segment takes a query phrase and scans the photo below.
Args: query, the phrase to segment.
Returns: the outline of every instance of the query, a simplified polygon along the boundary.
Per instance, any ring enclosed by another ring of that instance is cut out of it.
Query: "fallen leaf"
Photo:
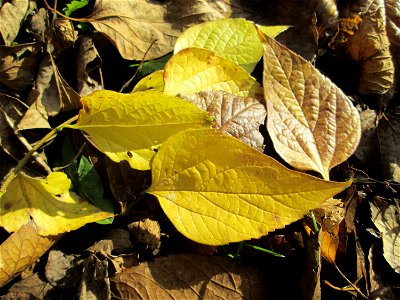
[[[80,276],[82,271],[80,266],[78,260],[75,255],[66,254],[59,250],[54,250],[54,249],[49,252],[45,268],[45,276],[47,281],[54,287],[62,289],[66,289],[71,288],[75,286]]]
[[[329,179],[329,170],[349,158],[355,150],[359,142],[361,133],[360,117],[358,112],[349,99],[340,89],[308,62],[276,41],[264,35],[264,68],[263,77],[264,95],[266,100],[268,113],[267,122],[267,128],[277,152],[284,160],[294,167],[303,170],[313,170],[322,174],[323,178]]]
[[[241,10],[240,5],[233,0],[228,2],[220,0],[213,1],[203,0],[174,0],[163,3],[159,3],[147,0],[128,0],[121,2],[116,2],[113,0],[97,0],[93,8],[93,12],[88,18],[95,29],[103,34],[116,46],[123,58],[131,60],[142,60],[147,50],[149,50],[145,58],[149,60],[160,57],[172,51],[177,38],[185,28],[189,27],[197,23],[233,16],[247,16],[247,13]]]
[[[22,278],[11,286],[8,291],[6,295],[2,295],[2,300],[25,299],[43,299],[51,297],[54,293],[54,287],[52,286],[44,279],[37,273],[34,273],[33,275],[26,278]]]
[[[78,33],[75,29],[73,24],[70,20],[63,18],[57,18],[53,20],[51,26],[51,30],[46,31],[48,40],[50,41],[52,46],[59,52],[73,46],[76,41],[78,37]]]
[[[180,95],[180,96],[194,104],[201,109],[207,111],[211,116],[215,117],[214,127],[222,132],[226,133],[242,141],[263,153],[263,148],[264,136],[259,132],[259,127],[264,124],[265,118],[267,113],[264,105],[260,103],[260,101],[254,98],[246,97],[244,98],[220,91],[203,91],[196,94],[186,96]]]
[[[85,96],[96,90],[102,89],[100,82],[101,81],[95,78],[99,78],[99,66],[101,63],[101,58],[93,42],[92,37],[85,35],[81,37],[79,51],[77,59],[77,72],[78,92],[80,96]]]
[[[163,70],[159,70],[150,74],[143,78],[137,83],[132,91],[132,93],[143,91],[151,89],[156,91],[163,92],[164,88],[164,74],[163,76],[164,71]]]
[[[236,139],[211,129],[189,130],[178,133],[168,139],[159,150],[152,162],[152,185],[147,192],[157,197],[163,210],[180,233],[197,242],[210,245],[220,245],[260,237],[276,229],[281,228],[303,217],[309,210],[317,207],[325,200],[349,186],[350,182],[333,182],[325,181],[309,175],[289,170],[274,160]]]
[[[248,266],[236,264],[230,259],[225,257],[218,257],[184,254],[179,255],[171,255],[167,257],[160,257],[151,262],[145,262],[136,267],[125,270],[111,278],[111,290],[113,299],[191,299],[263,299],[266,292],[264,289],[263,278],[258,272]]]
[[[233,62],[242,67],[249,73],[253,71],[256,65],[261,58],[263,53],[263,48],[253,22],[242,19],[228,18],[207,22],[190,27],[180,35],[175,44],[174,53],[178,53],[182,49],[196,47],[210,50],[225,59]],[[263,26],[260,30],[273,38],[283,31],[287,29],[287,26]]]
[[[248,96],[253,98],[256,94],[260,94],[260,86],[254,78],[241,67],[234,63],[216,55],[215,53],[209,50],[197,48],[187,48],[182,50],[171,58],[165,66],[164,71],[164,93],[168,95],[186,94],[190,94],[205,90],[221,90],[236,95],[244,97]]]
[[[400,50],[400,2],[396,0],[385,0],[386,22],[386,28],[387,34],[390,44],[390,48],[394,62],[395,68],[397,68],[399,62],[399,58],[397,54]],[[398,78],[397,73],[395,73],[395,77]]]
[[[98,299],[111,299],[110,282],[108,271],[108,264],[107,260],[101,260],[94,255],[90,255],[84,262],[83,270],[82,279],[81,283],[79,287],[78,294],[79,299],[95,300]]]
[[[88,133],[98,148],[110,158],[116,162],[127,160],[133,169],[146,170],[150,169],[150,161],[155,153],[155,149],[169,137],[177,132],[190,128],[202,128],[211,126],[211,121],[206,112],[202,111],[186,101],[175,97],[168,96],[152,90],[130,94],[122,94],[111,91],[104,90],[95,92],[88,96],[82,98],[83,108],[80,112],[78,123],[67,127],[83,130]]]
[[[338,12],[337,6],[336,4],[336,0],[306,0],[305,2],[311,7],[315,10],[317,17],[317,24],[326,30],[326,29],[331,30],[335,28],[336,26],[337,18],[339,13]]]
[[[146,217],[146,219],[138,221],[133,222],[128,224],[128,228],[131,238],[135,246],[142,246],[154,256],[158,254],[160,250],[161,242],[161,229],[158,221],[152,220]]]
[[[4,3],[0,7],[0,33],[6,46],[10,46],[17,36],[21,26],[23,22],[26,18],[30,11],[30,0],[12,0]]]
[[[32,85],[36,72],[37,66],[38,65],[42,47],[40,43],[32,43],[28,44],[23,44],[16,46],[9,47],[5,46],[0,46],[0,83],[8,87],[13,90],[18,92],[22,91],[31,85]]]
[[[42,237],[38,232],[34,221],[29,221],[24,225],[22,226],[6,240],[0,245],[0,287],[4,285],[28,267],[43,255],[56,241],[59,237],[53,236]]]
[[[399,218],[400,214],[398,203],[389,204],[376,197],[373,202],[370,202],[371,213],[371,217],[373,222],[380,232],[383,244],[383,254],[386,260],[389,264],[396,272],[400,274],[400,229],[400,222]]]
[[[82,199],[68,190],[72,184],[65,174],[60,172],[53,172],[45,179],[38,179],[19,173],[16,178],[12,181],[1,198],[0,209],[0,225],[6,230],[10,232],[16,231],[32,219],[36,224],[38,234],[45,236],[52,235],[56,235],[76,229],[88,223],[105,219],[114,215],[102,211]]]

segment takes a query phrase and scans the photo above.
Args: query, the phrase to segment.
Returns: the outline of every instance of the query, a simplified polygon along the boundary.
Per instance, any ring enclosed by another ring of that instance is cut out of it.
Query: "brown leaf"
[[[18,299],[22,300],[25,299],[29,300],[40,299],[46,299],[50,298],[55,289],[51,285],[39,276],[37,272],[33,275],[19,281],[12,285],[8,292],[5,296],[2,296],[2,300],[11,300]]]
[[[30,44],[24,44],[11,47],[5,46],[0,46],[0,83],[15,91],[19,92],[30,86],[33,82],[41,49],[41,45],[38,43],[32,43]]]
[[[389,49],[389,42],[386,31],[386,20],[384,0],[373,0],[371,1],[364,1],[358,2],[360,11],[358,14],[362,17],[362,21],[359,25],[359,29],[354,31],[345,43],[340,45],[336,45],[335,50],[339,53],[344,55],[357,62],[360,66],[359,92],[363,94],[373,93],[384,94],[393,86],[394,76],[394,68],[392,58]],[[355,14],[352,18],[358,18]]]
[[[264,95],[266,100],[268,113],[267,122],[267,128],[273,142],[275,149],[281,157],[293,167],[304,170],[314,170],[322,174],[325,179],[329,179],[329,170],[347,159],[355,150],[358,144],[361,133],[359,114],[347,96],[335,85],[308,62],[274,40],[265,36],[264,49],[264,72],[263,77]]]
[[[235,95],[220,91],[203,91],[196,94],[181,96],[197,106],[201,109],[207,111],[210,115],[215,117],[215,123],[214,127],[221,131],[241,140],[251,146],[262,152],[264,139],[259,130],[260,125],[264,124],[266,113],[265,107],[258,99],[247,97],[243,98]]]
[[[250,299],[263,299],[263,282],[260,274],[251,268],[235,264],[230,258],[182,254],[158,258],[151,262],[147,262],[135,267],[126,270],[118,274],[111,278],[111,290],[113,299],[130,299],[134,298],[147,299]]]
[[[305,0],[306,3],[315,10],[317,17],[317,24],[323,28],[324,29],[328,29],[333,30],[336,26],[337,18],[338,16],[338,12],[335,0]]]
[[[76,284],[78,279],[81,274],[81,268],[78,268],[77,260],[74,255],[66,254],[59,250],[51,250],[48,255],[47,262],[45,268],[45,275],[47,280],[51,285],[55,287],[64,289],[72,287]]]
[[[147,219],[134,222],[128,224],[128,229],[130,233],[131,239],[135,245],[142,245],[147,248],[149,252],[153,255],[157,255],[160,250],[161,242],[161,231],[159,223],[157,221],[146,218]]]
[[[101,63],[101,58],[92,40],[91,36],[84,35],[80,41],[80,46],[78,55],[77,60],[77,70],[78,92],[80,96],[85,96],[96,90],[103,89],[98,79],[95,79],[95,75],[97,78],[99,77],[98,70]]]
[[[30,0],[12,0],[9,2],[5,2],[0,8],[0,33],[6,46],[10,46],[14,40],[17,36],[20,29],[22,23],[30,12]]]
[[[5,241],[0,246],[0,286],[2,286],[18,275],[30,265],[43,255],[56,241],[59,238],[52,236],[42,237],[37,233],[37,229],[34,222],[30,221],[13,234]]]
[[[102,33],[116,46],[123,58],[133,60],[142,60],[146,51],[150,48],[146,56],[146,60],[148,60],[160,57],[172,51],[176,39],[184,29],[192,25],[206,21],[233,16],[246,16],[247,14],[241,11],[240,7],[235,0],[230,1],[188,0],[174,0],[165,2],[162,4],[154,1],[146,0],[128,0],[124,1],[104,0],[97,0],[93,8],[93,12],[90,17],[90,22],[98,31]]]
[[[386,29],[388,38],[390,43],[390,47],[393,58],[396,63],[395,66],[398,65],[400,59],[398,54],[400,50],[400,2],[396,0],[385,0],[386,18]]]

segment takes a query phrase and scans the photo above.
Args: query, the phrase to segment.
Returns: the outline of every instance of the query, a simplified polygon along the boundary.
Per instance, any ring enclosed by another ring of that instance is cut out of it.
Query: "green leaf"
[[[82,98],[83,108],[80,113],[78,122],[74,125],[66,126],[75,129],[79,129],[87,132],[97,147],[114,161],[119,162],[126,159],[132,168],[143,170],[150,170],[150,161],[154,155],[157,148],[170,136],[180,131],[191,128],[200,128],[211,127],[211,119],[206,113],[187,101],[174,97],[168,96],[152,90],[130,94],[123,94],[111,91],[103,90]]]
[[[71,14],[77,10],[82,8],[88,5],[89,1],[90,0],[72,0],[71,2],[66,4],[66,7],[63,8],[63,12],[64,12],[66,16],[70,16]]]
[[[256,65],[261,58],[263,53],[263,47],[259,39],[253,22],[238,18],[226,18],[199,24],[191,27],[184,31],[178,39],[175,45],[174,53],[178,53],[180,50],[191,47],[202,48],[210,50],[214,52],[218,55],[241,66],[249,73],[253,71]],[[288,28],[288,26],[262,26],[262,31],[273,38],[280,33]]]
[[[149,61],[143,62],[141,66],[140,65],[140,63],[136,63],[129,66],[132,67],[138,67],[140,66],[140,68],[137,74],[136,73],[137,78],[142,78],[147,75],[156,71],[161,70],[162,70],[167,62],[171,57],[172,56],[172,52],[168,54],[161,57],[160,58]]]
[[[169,95],[186,94],[192,94],[204,90],[221,90],[233,94],[244,97],[248,96],[252,97],[262,94],[262,90],[254,77],[253,77],[240,66],[217,55],[213,52],[209,50],[197,48],[186,48],[174,55],[167,63],[164,70],[164,93]]]
[[[351,182],[330,182],[302,173],[290,170],[286,168],[273,159],[261,153],[233,137],[223,135],[211,128],[201,130],[187,130],[170,137],[159,150],[152,162],[152,187],[147,191],[157,197],[163,210],[177,229],[188,238],[203,244],[220,245],[259,237],[302,218],[309,210],[317,207],[325,200],[333,196],[349,186]]]

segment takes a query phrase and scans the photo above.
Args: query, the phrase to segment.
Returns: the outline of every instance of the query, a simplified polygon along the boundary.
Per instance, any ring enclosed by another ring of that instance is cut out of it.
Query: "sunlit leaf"
[[[132,93],[148,90],[150,89],[158,91],[163,92],[164,88],[163,70],[159,70],[150,74],[143,78],[137,83],[132,91]]]
[[[177,53],[183,49],[193,47],[208,49],[214,52],[220,56],[241,66],[248,72],[251,73],[258,62],[262,58],[263,48],[259,39],[253,22],[242,19],[227,18],[208,22],[196,25],[189,28],[183,32],[176,42],[174,52]],[[287,29],[287,26],[262,26],[262,31],[269,36],[274,37],[283,31]]]
[[[220,90],[240,96],[254,96],[260,92],[260,87],[255,78],[251,76],[241,67],[230,61],[218,56],[213,52],[209,50],[197,48],[187,48],[182,50],[171,58],[166,65],[164,71],[164,80],[165,84],[164,93],[171,95],[175,95],[179,93],[186,94],[190,94],[204,90]]]
[[[31,219],[34,221],[37,227],[38,234],[45,236],[50,235],[55,235],[76,229],[88,223],[105,219],[114,215],[100,210],[86,201],[83,200],[73,193],[69,192],[71,183],[65,173],[55,172],[48,175],[47,179],[39,179],[31,177],[21,173],[13,180],[1,198],[0,207],[0,225],[10,232],[16,231]]]
[[[12,0],[4,3],[0,7],[0,33],[6,45],[9,47],[17,36],[20,29],[21,25],[30,12],[30,0]]]
[[[264,35],[264,71],[263,76],[264,94],[266,101],[268,114],[267,121],[267,127],[275,148],[279,155],[287,162],[296,168],[303,170],[313,170],[321,173],[325,179],[329,179],[329,170],[347,159],[355,150],[360,140],[361,128],[359,114],[347,96],[334,84],[307,61],[269,37]]]
[[[169,138],[159,150],[152,163],[152,185],[148,191],[157,197],[163,210],[174,225],[183,235],[200,243],[214,245],[220,245],[259,237],[302,218],[309,210],[317,207],[325,200],[349,186],[350,182],[329,182],[301,173],[287,169],[276,161],[236,139],[211,129],[183,131]]]
[[[130,94],[123,94],[105,90],[96,92],[82,98],[83,108],[80,112],[79,121],[70,128],[83,130],[89,134],[98,148],[113,160],[117,162],[127,160],[133,168],[143,170],[150,169],[150,161],[154,155],[157,147],[161,144],[170,136],[180,131],[191,128],[202,128],[211,126],[211,121],[206,112],[202,111],[187,101],[174,97],[168,96],[152,90]]]

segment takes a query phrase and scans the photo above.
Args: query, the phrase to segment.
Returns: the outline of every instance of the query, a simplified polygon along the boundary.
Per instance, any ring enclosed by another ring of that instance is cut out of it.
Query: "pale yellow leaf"
[[[359,142],[361,133],[360,117],[358,112],[349,99],[341,90],[307,61],[274,40],[264,35],[264,71],[263,76],[264,94],[267,106],[268,115],[267,120],[267,128],[277,152],[284,160],[294,167],[303,170],[313,170],[321,173],[325,179],[329,179],[329,170],[349,158],[355,150]]]
[[[150,74],[143,78],[137,83],[132,91],[132,93],[143,91],[151,89],[156,91],[163,92],[164,88],[163,70],[159,70]]]
[[[259,39],[253,22],[242,19],[225,18],[196,25],[189,28],[183,32],[176,42],[174,50],[175,54],[183,49],[192,47],[208,49],[214,52],[218,55],[243,67],[250,74],[262,56],[263,48]],[[259,28],[269,36],[274,37],[283,31],[287,29],[287,26],[263,26]]]
[[[86,131],[98,148],[113,160],[117,162],[127,160],[133,169],[150,170],[150,161],[154,155],[157,147],[161,144],[170,136],[180,131],[191,128],[202,128],[211,126],[211,119],[206,113],[190,103],[177,97],[168,96],[156,91],[150,90],[129,94],[123,94],[111,91],[104,90],[95,92],[82,98],[83,108],[80,112],[79,120],[76,124],[69,127]]]
[[[301,218],[311,209],[318,207],[321,203],[349,186],[350,182],[335,182],[325,181],[309,175],[287,169],[276,161],[238,140],[211,129],[183,131],[169,138],[159,150],[152,163],[152,185],[148,191],[157,197],[163,210],[176,228],[185,236],[202,244],[220,245],[259,237],[293,222]]]
[[[0,225],[10,232],[16,231],[32,219],[36,225],[38,234],[43,236],[54,235],[74,230],[88,223],[105,219],[114,215],[107,212],[102,211],[88,202],[83,200],[73,193],[69,191],[71,183],[66,174],[59,172],[53,172],[45,179],[37,179],[21,173],[11,182],[6,191],[2,196],[0,200]]]
[[[260,86],[255,79],[240,66],[217,55],[213,52],[209,50],[197,48],[187,48],[182,50],[171,58],[165,66],[164,71],[164,80],[165,84],[164,93],[170,95],[176,95],[180,93],[185,94],[190,94],[205,90],[220,90],[243,97],[250,96],[250,97],[260,93]]]

